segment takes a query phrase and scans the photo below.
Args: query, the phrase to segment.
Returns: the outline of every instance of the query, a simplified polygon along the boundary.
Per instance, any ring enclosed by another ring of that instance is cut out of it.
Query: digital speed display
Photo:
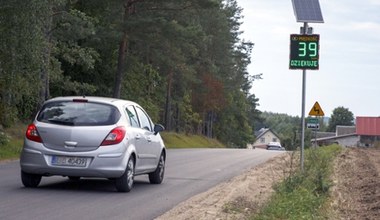
[[[290,37],[290,56],[289,69],[302,69],[319,70],[319,35],[303,35],[292,34]]]

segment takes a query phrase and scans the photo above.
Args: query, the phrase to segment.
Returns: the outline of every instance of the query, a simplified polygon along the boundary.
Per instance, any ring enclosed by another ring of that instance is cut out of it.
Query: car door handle
[[[141,139],[141,136],[140,135],[136,135],[135,138],[137,140]]]
[[[150,137],[148,137],[147,140],[149,142],[151,142],[152,141]]]

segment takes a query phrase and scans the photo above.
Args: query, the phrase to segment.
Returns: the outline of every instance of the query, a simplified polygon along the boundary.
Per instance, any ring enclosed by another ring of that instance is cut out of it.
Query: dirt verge
[[[355,148],[344,151],[337,159],[335,163],[334,182],[334,186],[332,190],[332,207],[342,219],[362,219],[371,220],[380,219],[380,149],[366,148]]]
[[[290,163],[291,154],[283,154],[271,160],[240,175],[205,192],[195,196],[181,203],[168,212],[158,218],[158,220],[197,219],[218,219],[220,220],[247,219],[255,213],[257,213],[269,198],[273,191],[272,187],[274,183],[278,182],[288,175],[286,169],[296,165]],[[380,149],[362,149],[354,148],[345,150],[338,157],[334,164],[333,185],[331,193],[331,208],[333,214],[330,219],[366,219],[370,220],[380,219]]]

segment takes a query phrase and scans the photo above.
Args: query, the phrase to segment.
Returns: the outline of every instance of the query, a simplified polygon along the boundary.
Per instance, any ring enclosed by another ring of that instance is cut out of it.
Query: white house
[[[262,148],[266,149],[267,145],[271,142],[276,142],[281,143],[279,136],[269,128],[263,128],[256,132],[255,131],[256,140],[253,144],[248,146],[248,148]]]

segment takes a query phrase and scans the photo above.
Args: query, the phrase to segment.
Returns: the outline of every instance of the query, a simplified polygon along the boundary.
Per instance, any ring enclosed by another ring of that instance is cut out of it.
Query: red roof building
[[[380,117],[356,117],[356,134],[360,135],[371,136],[380,136]]]
[[[319,146],[333,144],[331,143],[336,143],[342,146],[351,147],[371,147],[380,145],[380,117],[362,117],[358,116],[356,119],[356,129],[351,126],[337,126],[336,131],[336,135],[334,136],[325,137],[313,139],[310,141],[313,143],[317,143]],[[346,131],[342,132],[339,131],[343,129]]]

